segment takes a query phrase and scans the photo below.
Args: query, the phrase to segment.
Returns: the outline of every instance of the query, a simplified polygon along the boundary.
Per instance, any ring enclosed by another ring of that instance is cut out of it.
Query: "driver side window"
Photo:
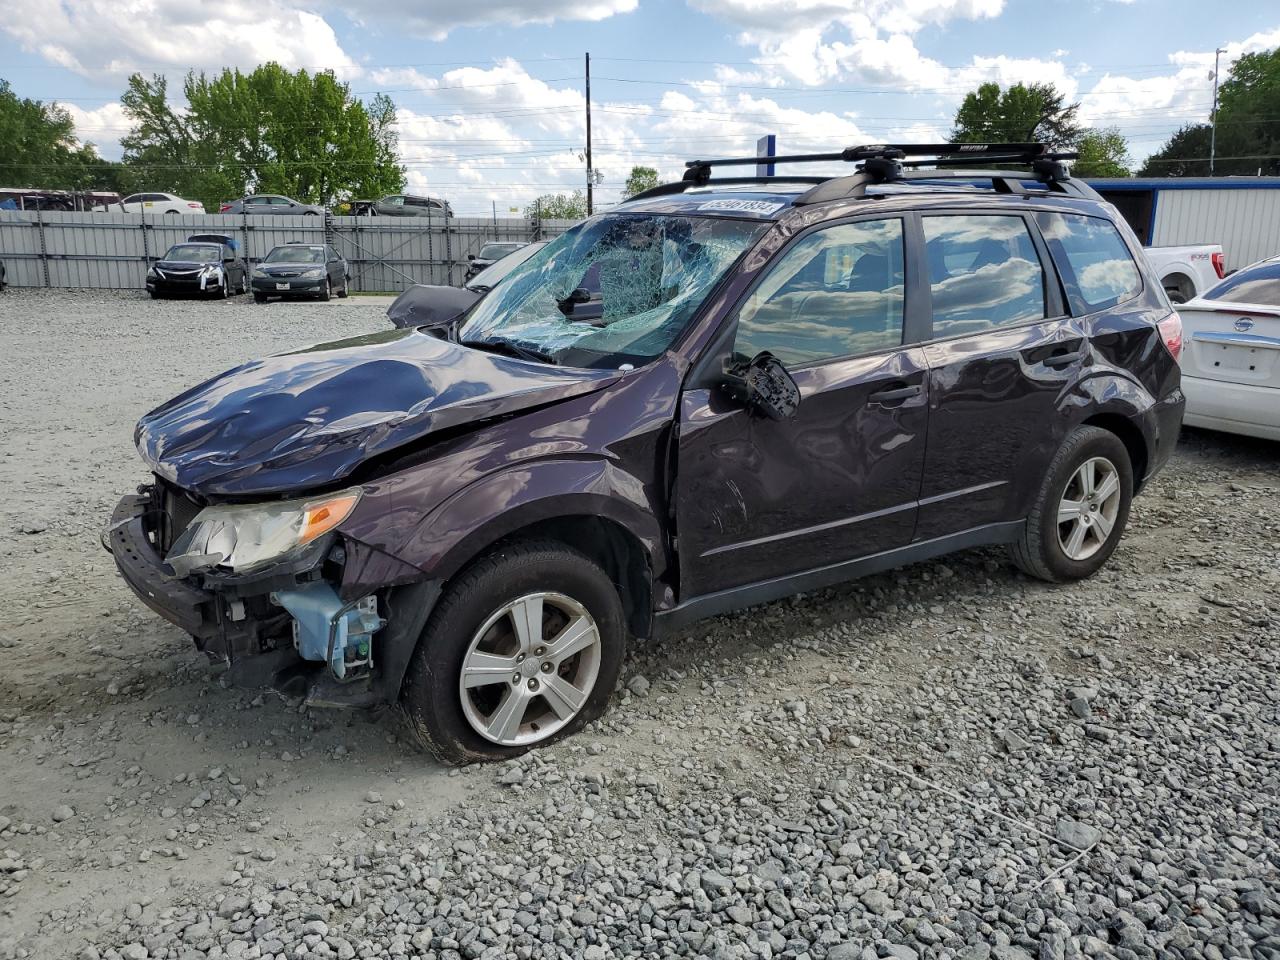
[[[739,312],[734,353],[747,359],[767,350],[789,367],[877,351],[902,344],[903,328],[904,277],[903,227],[900,218],[836,225],[818,230],[800,240],[776,263]]]

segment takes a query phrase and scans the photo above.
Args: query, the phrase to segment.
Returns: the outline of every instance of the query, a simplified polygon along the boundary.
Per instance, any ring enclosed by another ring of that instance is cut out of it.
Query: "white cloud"
[[[40,0],[10,0],[0,26],[24,48],[77,73],[95,79],[116,79],[134,72],[169,72],[196,69],[218,70],[227,66],[252,67],[272,59],[289,68],[344,69],[344,76],[352,76],[358,69],[341,47],[331,26],[318,14],[295,8],[286,0],[206,0],[194,4],[187,0],[66,0],[53,4]]]
[[[84,143],[93,143],[101,156],[110,160],[119,159],[122,153],[119,141],[127,133],[130,126],[128,118],[119,102],[110,102],[91,110],[71,103],[60,104],[66,109],[73,119],[77,139]]]
[[[759,38],[797,32],[794,24],[804,24],[803,30],[816,30],[821,33],[838,24],[858,36],[880,28],[887,33],[913,33],[930,24],[941,24],[953,19],[978,19],[998,16],[1003,9],[1004,0],[862,0],[856,3],[827,0],[692,0],[694,6],[706,13],[729,21],[746,31],[749,37]]]
[[[441,41],[455,28],[495,25],[513,27],[531,23],[549,23],[559,20],[600,21],[615,15],[632,12],[638,7],[638,0],[494,0],[490,2],[460,2],[456,0],[369,0],[357,9],[344,9],[349,15],[390,20],[400,29]]]

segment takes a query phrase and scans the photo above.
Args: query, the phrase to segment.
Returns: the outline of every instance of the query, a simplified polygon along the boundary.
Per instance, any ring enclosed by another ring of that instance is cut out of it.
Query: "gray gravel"
[[[633,649],[611,713],[580,736],[516,762],[447,772],[407,748],[393,715],[313,713],[272,693],[225,689],[180,636],[128,599],[92,538],[112,499],[141,476],[128,442],[129,422],[148,405],[241,356],[381,325],[381,308],[149,303],[125,296],[0,296],[0,322],[16,352],[0,357],[3,507],[4,670],[0,683],[0,958],[710,957],[915,958],[1280,957],[1280,445],[1189,431],[1171,465],[1136,506],[1129,534],[1109,567],[1089,582],[1055,589],[1018,576],[995,551],[977,551],[709,622],[671,640]]]

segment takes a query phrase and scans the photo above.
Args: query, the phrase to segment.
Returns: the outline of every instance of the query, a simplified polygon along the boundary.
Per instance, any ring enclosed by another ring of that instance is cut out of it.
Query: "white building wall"
[[[1280,189],[1178,189],[1158,191],[1152,246],[1169,246],[1219,242],[1223,247],[1228,270],[1236,270],[1264,258],[1280,255]]]

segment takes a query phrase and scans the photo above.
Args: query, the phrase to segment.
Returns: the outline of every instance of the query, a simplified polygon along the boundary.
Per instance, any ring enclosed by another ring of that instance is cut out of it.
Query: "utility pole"
[[[586,185],[587,216],[593,215],[593,197],[594,175],[592,160],[591,100],[590,85],[590,55],[588,51],[585,55],[585,97],[586,119],[586,143],[585,152],[587,180]]]
[[[1211,140],[1209,162],[1209,172],[1211,177],[1215,174],[1216,130],[1218,107],[1219,69],[1219,57],[1225,50],[1218,47],[1215,51],[1215,64],[1213,77],[1214,81],[1213,94],[1213,103],[1211,119]]]

